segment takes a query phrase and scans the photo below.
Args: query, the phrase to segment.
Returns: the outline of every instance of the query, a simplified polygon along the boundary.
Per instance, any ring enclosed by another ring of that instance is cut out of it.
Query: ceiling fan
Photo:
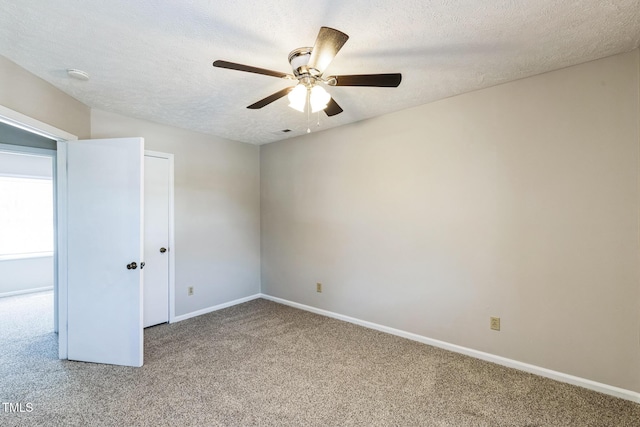
[[[321,85],[336,86],[398,87],[402,78],[401,73],[349,75],[323,76],[325,70],[349,38],[347,34],[335,29],[327,27],[321,27],[313,48],[309,47],[297,48],[290,53],[288,58],[293,70],[293,74],[289,74],[221,60],[214,61],[213,66],[298,81],[298,85],[283,89],[248,106],[249,109],[259,109],[287,95],[290,102],[289,106],[302,112],[309,109],[313,112],[324,110],[327,116],[333,116],[344,111]]]

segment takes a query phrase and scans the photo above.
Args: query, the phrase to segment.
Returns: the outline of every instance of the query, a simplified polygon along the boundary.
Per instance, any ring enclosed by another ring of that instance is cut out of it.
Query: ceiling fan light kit
[[[287,95],[289,100],[289,107],[301,112],[318,112],[324,110],[329,118],[344,111],[321,85],[340,86],[396,87],[400,84],[402,77],[400,73],[359,75],[351,75],[323,77],[323,73],[346,42],[349,36],[338,30],[327,27],[321,27],[313,48],[307,47],[297,48],[290,52],[288,59],[294,74],[288,74],[270,70],[219,60],[212,62],[214,67],[224,68],[299,81],[296,86],[283,89],[248,106],[249,109],[259,109]]]
[[[288,56],[289,62],[293,70],[295,78],[297,78],[299,82],[288,95],[290,103],[288,106],[303,113],[308,105],[311,109],[311,113],[315,113],[325,109],[331,97],[327,91],[317,84],[321,83],[325,83],[321,78],[321,73],[315,68],[310,69],[308,65],[312,55],[313,48],[309,47],[304,47],[293,50]]]

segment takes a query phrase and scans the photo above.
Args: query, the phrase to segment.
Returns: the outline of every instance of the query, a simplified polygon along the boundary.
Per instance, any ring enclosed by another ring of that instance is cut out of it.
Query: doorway
[[[76,136],[0,105],[0,136],[0,150],[7,152],[44,156],[50,157],[53,164],[52,180],[53,184],[54,220],[57,224],[58,213],[57,206],[58,202],[57,161],[57,145],[59,141],[77,140]],[[53,328],[57,334],[57,341],[64,340],[65,336],[61,330],[60,325],[66,323],[66,318],[64,312],[66,308],[64,299],[66,295],[61,295],[59,284],[59,271],[58,230],[54,225],[53,272]],[[66,358],[66,351],[63,355],[62,347],[58,345],[59,358]]]
[[[71,294],[67,286],[69,278],[67,269],[69,258],[67,242],[68,229],[67,196],[67,187],[71,181],[66,174],[68,149],[69,145],[78,139],[76,136],[7,108],[0,105],[0,123],[9,125],[22,131],[49,139],[44,148],[50,148],[54,161],[55,197],[56,210],[54,214],[56,218],[55,239],[54,262],[55,329],[59,332],[57,336],[58,358],[67,359],[69,354],[68,341],[68,301]],[[173,156],[160,153],[153,153],[170,160],[170,182],[169,241],[167,248],[169,264],[169,322],[173,322],[175,318],[174,262],[173,227]],[[16,149],[30,151],[33,147],[19,147]],[[11,149],[17,148],[11,145]],[[91,141],[82,141],[88,143]]]
[[[54,189],[55,151],[46,149],[15,145],[13,143],[29,144],[34,136],[25,131],[16,130],[0,122],[0,208],[0,291],[0,297],[5,308],[15,311],[33,304],[33,310],[26,311],[16,320],[24,320],[23,326],[28,333],[30,326],[38,324],[39,331],[44,324],[49,332],[57,332],[57,311],[55,307],[55,247],[54,228],[55,214]],[[38,322],[30,321],[38,318]]]
[[[9,357],[22,359],[29,357],[41,360],[58,358],[58,335],[56,278],[55,220],[55,175],[56,161],[55,140],[0,122],[0,322],[3,326],[1,345]]]
[[[53,156],[49,154],[30,154],[0,149],[0,297],[5,297],[42,291],[53,290],[54,215],[53,192]]]

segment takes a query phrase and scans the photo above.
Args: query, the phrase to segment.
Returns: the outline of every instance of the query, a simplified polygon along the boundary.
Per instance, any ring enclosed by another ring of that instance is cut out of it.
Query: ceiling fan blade
[[[321,27],[307,65],[309,69],[314,69],[322,74],[348,39],[348,35],[332,28],[326,27]]]
[[[335,84],[328,83],[335,86],[357,86],[380,87],[398,87],[402,79],[402,75],[399,73],[391,73],[387,74],[350,75],[332,76],[326,79],[330,81],[335,78]]]
[[[326,115],[330,117],[339,114],[339,113],[343,112],[343,110],[337,103],[333,98],[331,98],[327,106],[324,111],[325,111]]]
[[[294,87],[290,87],[281,90],[265,98],[260,100],[246,108],[250,109],[259,109],[283,97],[289,93]]]
[[[288,78],[293,77],[292,75],[276,71],[255,67],[245,65],[221,60],[217,60],[213,62],[213,66],[216,67],[224,68],[241,71],[248,72],[265,75],[282,78]]]

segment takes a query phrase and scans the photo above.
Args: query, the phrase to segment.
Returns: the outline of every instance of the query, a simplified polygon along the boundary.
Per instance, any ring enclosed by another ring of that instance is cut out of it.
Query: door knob
[[[160,249],[160,253],[164,253],[168,250],[166,248],[162,247]]]
[[[133,262],[127,265],[127,269],[136,269],[137,267],[137,263],[135,262]]]

